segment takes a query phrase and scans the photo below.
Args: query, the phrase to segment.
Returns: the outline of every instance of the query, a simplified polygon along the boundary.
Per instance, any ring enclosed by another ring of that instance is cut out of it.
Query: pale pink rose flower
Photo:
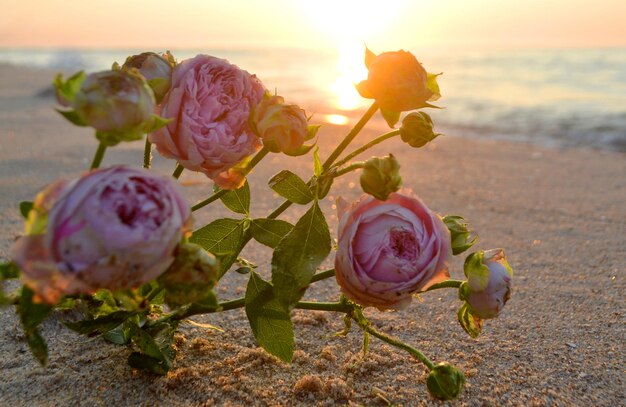
[[[338,246],[335,262],[336,278],[346,296],[362,306],[373,306],[381,310],[406,308],[410,303],[413,294],[426,289],[433,284],[449,279],[448,262],[451,255],[449,231],[439,217],[428,209],[417,197],[403,193],[391,193],[386,201],[381,201],[367,195],[351,205],[339,203],[340,216]]]
[[[190,226],[190,208],[175,182],[147,170],[118,166],[87,173],[82,177],[66,184],[63,188],[54,188],[50,190],[55,196],[48,195],[44,201],[49,208],[45,230],[22,237],[12,247],[10,257],[20,267],[25,283],[32,288],[43,301],[55,304],[63,294],[91,293],[101,288],[116,290],[136,287],[155,278],[165,271],[174,260],[174,250]],[[41,207],[40,217],[46,215]]]
[[[148,136],[162,156],[175,159],[185,168],[204,173],[222,187],[231,188],[233,184],[228,170],[260,148],[262,144],[251,128],[249,121],[251,111],[261,100],[265,91],[261,82],[254,76],[225,60],[206,55],[199,55],[193,58],[183,61],[174,68],[170,90],[163,100],[160,107],[160,117],[173,120],[169,124]]]

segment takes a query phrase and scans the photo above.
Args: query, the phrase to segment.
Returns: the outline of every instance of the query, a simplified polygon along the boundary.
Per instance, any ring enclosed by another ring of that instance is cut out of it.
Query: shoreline
[[[375,327],[413,344],[436,362],[447,360],[463,370],[467,378],[466,390],[453,405],[621,405],[624,401],[626,353],[624,317],[626,222],[626,154],[582,148],[552,149],[523,143],[445,136],[419,150],[409,149],[398,138],[374,148],[365,156],[392,153],[399,159],[404,185],[414,190],[432,209],[443,214],[463,214],[480,236],[476,249],[504,247],[514,272],[512,297],[499,318],[485,322],[484,332],[476,341],[469,338],[456,322],[456,310],[460,304],[453,289],[425,294],[404,312],[386,313],[366,311]],[[296,311],[293,318],[296,330],[296,355],[291,365],[280,363],[257,348],[243,311],[195,317],[194,322],[219,326],[224,332],[184,323],[177,340],[179,355],[169,376],[159,377],[132,371],[125,362],[130,351],[97,338],[83,338],[61,326],[59,315],[46,320],[41,331],[50,348],[50,362],[46,368],[39,367],[23,341],[18,320],[10,307],[0,310],[0,405],[240,405],[244,404],[297,405],[370,404],[441,405],[429,397],[424,382],[427,370],[406,355],[372,338],[368,358],[361,361],[361,337],[355,327],[345,339],[332,336],[343,328],[340,314]],[[7,69],[0,65],[0,225],[0,257],[5,260],[9,246],[23,228],[16,203],[29,199],[46,184],[59,177],[73,177],[86,169],[97,144],[89,131],[71,126],[51,109],[51,99],[37,98],[36,93],[49,83],[41,70]],[[273,153],[250,177],[256,198],[252,205],[253,216],[267,214],[279,201],[264,185],[284,158]],[[339,190],[348,201],[359,196],[358,178],[353,174],[340,179],[322,205],[334,238],[337,224],[332,206]],[[138,142],[108,151],[103,164],[140,162],[143,144]],[[185,171],[181,179],[192,203],[204,198],[211,185],[205,177]],[[223,301],[244,293],[246,277],[228,272],[215,293]],[[306,295],[306,300],[336,299],[339,290],[331,280],[319,283]],[[253,244],[246,253],[266,276],[269,250]],[[197,213],[196,227],[229,213],[217,203]],[[325,126],[320,132],[320,155],[324,156],[330,143],[325,140],[339,135],[343,127]],[[311,165],[305,158],[289,161],[290,170],[303,175],[311,172]],[[174,163],[156,157],[155,169],[170,174]],[[461,258],[451,264],[451,278],[462,278]],[[354,146],[371,139],[376,133],[368,131],[359,136]],[[286,213],[284,219],[292,221],[300,207]]]

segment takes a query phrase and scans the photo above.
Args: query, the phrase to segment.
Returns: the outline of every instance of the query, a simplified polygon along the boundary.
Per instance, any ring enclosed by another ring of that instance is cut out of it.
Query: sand
[[[427,293],[403,312],[389,313],[367,310],[367,314],[376,328],[411,343],[436,362],[447,360],[463,370],[468,380],[464,393],[451,405],[545,405],[614,406],[626,404],[625,254],[626,240],[626,154],[582,149],[559,150],[509,142],[465,139],[451,133],[421,150],[409,149],[397,139],[371,152],[375,154],[394,153],[401,163],[404,185],[413,189],[431,208],[443,214],[465,215],[480,236],[479,249],[504,247],[515,272],[513,296],[499,318],[486,322],[483,335],[472,341],[456,322],[456,309],[461,305],[452,289]],[[332,335],[342,328],[341,314],[294,311],[297,348],[293,364],[283,364],[257,347],[242,310],[192,318],[196,323],[217,325],[223,332],[185,323],[177,337],[178,356],[171,372],[165,378],[132,370],[125,362],[130,350],[95,338],[82,337],[62,327],[58,314],[47,319],[41,328],[50,348],[49,366],[40,368],[29,352],[13,309],[0,310],[0,406],[198,405],[440,405],[425,390],[426,369],[408,355],[373,338],[367,358],[362,359],[360,351],[362,336],[356,327],[345,339]],[[40,188],[58,177],[72,177],[87,168],[96,144],[89,130],[71,127],[51,109],[52,99],[37,94],[51,82],[52,73],[0,65],[0,257],[6,259],[8,248],[23,228],[16,202],[31,199]],[[264,216],[280,201],[264,184],[285,158],[273,154],[251,177],[255,194],[253,216]],[[356,177],[343,177],[323,205],[334,233],[337,227],[331,204],[338,191],[348,200],[360,195]],[[140,141],[108,152],[104,164],[140,162],[143,145]],[[247,278],[231,272],[224,277],[217,292],[221,300],[242,296]],[[192,203],[207,195],[211,184],[202,176],[184,173],[182,179]],[[333,280],[316,284],[307,294],[306,299],[335,300],[339,293]],[[322,154],[347,128],[328,125],[321,130]],[[268,250],[252,245],[245,255],[258,263],[262,274],[267,275]],[[197,226],[228,213],[218,203],[197,213]],[[312,168],[306,160],[289,161],[289,168],[305,176]],[[173,162],[155,158],[155,167],[164,173],[172,172]],[[451,270],[452,278],[462,278],[461,259],[455,259]],[[368,130],[358,137],[357,145],[373,138],[377,133]],[[293,221],[301,210],[289,210],[284,218]]]

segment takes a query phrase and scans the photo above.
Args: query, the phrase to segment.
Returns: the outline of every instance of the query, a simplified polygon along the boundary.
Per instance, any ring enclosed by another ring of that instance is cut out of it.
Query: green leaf
[[[169,372],[169,368],[163,361],[138,352],[132,352],[129,356],[127,362],[131,367],[137,369],[150,372],[161,375],[165,375]]]
[[[376,58],[377,56],[370,50],[366,46],[365,53],[365,67],[369,69],[371,65]]]
[[[100,335],[110,331],[116,328],[125,321],[136,314],[135,312],[123,311],[115,311],[115,312],[94,319],[75,322],[63,322],[66,327],[78,333],[90,336]]]
[[[19,207],[20,213],[24,219],[27,219],[30,212],[34,205],[35,204],[31,201],[23,201],[19,203]]]
[[[296,157],[305,155],[313,149],[316,145],[317,141],[315,141],[315,142],[309,145],[304,145],[300,146],[297,150],[288,152],[284,151],[283,153],[287,155],[292,157]]]
[[[27,286],[23,286],[22,291],[17,310],[19,314],[25,332],[26,332],[36,329],[41,322],[49,315],[53,308],[51,305],[44,303],[33,303],[34,291]]]
[[[169,362],[166,357],[163,353],[154,339],[149,333],[142,329],[135,323],[129,324],[131,339],[143,353],[160,361],[165,362]]]
[[[70,105],[74,100],[76,95],[80,90],[80,88],[86,76],[83,71],[79,71],[70,77],[66,80],[63,80],[62,74],[58,74],[55,78],[53,84],[59,99],[65,101]]]
[[[18,314],[20,318],[27,342],[31,351],[37,360],[44,366],[47,362],[47,346],[44,340],[41,336],[38,329],[39,324],[49,315],[53,308],[51,305],[43,303],[33,303],[34,291],[27,286],[23,286],[22,291],[17,309]]]
[[[256,273],[253,271],[248,283],[245,299],[245,309],[251,328],[256,339],[260,346],[264,348],[267,352],[286,362],[292,361],[295,344],[293,325],[290,319],[289,311],[283,307],[278,299],[273,296],[273,287],[269,282],[265,281]]]
[[[125,324],[121,324],[111,330],[106,332],[102,335],[104,339],[115,344],[120,345],[124,345],[129,343],[131,339],[130,332],[130,328]]]
[[[0,279],[4,280],[13,279],[19,278],[20,272],[19,268],[15,264],[11,262],[6,262],[8,263],[4,263],[0,264]]]
[[[480,251],[468,255],[464,263],[464,273],[468,280],[468,284],[473,291],[481,291],[485,289],[489,282],[490,271],[488,267],[483,264],[484,251]]]
[[[306,204],[312,201],[313,197],[308,186],[300,177],[288,170],[283,170],[271,178],[268,184],[274,191],[291,202],[299,204]]]
[[[147,124],[143,130],[144,133],[152,133],[159,129],[164,127],[173,121],[173,118],[167,119],[159,116],[155,114],[150,115],[151,119],[147,123]]]
[[[48,348],[46,342],[40,334],[38,328],[26,333],[26,339],[32,354],[39,362],[43,366],[47,365],[48,357]]]
[[[320,177],[322,175],[323,171],[323,166],[321,160],[319,156],[319,148],[316,148],[316,149],[313,154],[314,162],[314,174],[316,177]]]
[[[249,214],[250,204],[250,190],[248,182],[246,180],[243,186],[235,190],[231,190],[225,193],[220,199],[227,208],[234,212],[247,215]],[[218,192],[222,189],[216,185],[214,187],[214,192]]]
[[[306,141],[313,139],[317,134],[321,126],[322,125],[308,125],[307,130],[307,134],[305,138],[305,142]]]
[[[241,220],[226,218],[216,220],[205,226],[195,231],[189,239],[190,243],[194,243],[199,245],[220,259],[220,268],[219,275],[220,279],[235,261],[241,250],[246,239],[245,219]]]
[[[57,112],[70,122],[77,126],[84,127],[88,125],[82,117],[74,110],[66,110],[56,109]]]
[[[381,108],[380,110],[383,117],[386,121],[388,125],[392,128],[396,125],[400,118],[401,112],[392,111],[384,109]]]
[[[276,219],[269,219],[259,218],[252,221],[250,225],[250,230],[252,237],[260,243],[274,249],[283,237],[293,229],[293,225],[285,221]]]
[[[430,97],[429,101],[434,101],[438,100],[441,96],[440,90],[439,86],[437,82],[437,77],[443,73],[435,74],[427,73],[427,82],[426,86],[432,93],[433,91],[433,96]]]
[[[458,311],[457,315],[459,323],[466,332],[473,338],[475,338],[479,336],[482,330],[483,320],[471,314],[468,306],[465,302]]]
[[[169,323],[159,323],[144,330],[135,323],[128,324],[132,341],[142,352],[133,352],[129,357],[128,362],[131,367],[159,374],[166,374],[172,366],[172,363],[176,355],[176,351],[173,347],[174,337],[178,323],[173,322]]]
[[[322,263],[329,253],[331,245],[331,238],[325,218],[316,201],[312,206],[295,225],[291,232],[282,239],[275,250],[272,259],[272,279],[275,295],[288,310],[300,300],[318,266]]]

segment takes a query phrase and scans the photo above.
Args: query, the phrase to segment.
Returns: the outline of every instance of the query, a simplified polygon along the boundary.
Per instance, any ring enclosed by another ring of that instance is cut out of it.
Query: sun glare
[[[367,70],[364,65],[364,52],[365,48],[364,44],[356,42],[346,42],[338,48],[337,72],[337,76],[330,89],[334,97],[334,106],[343,110],[354,110],[364,105],[364,100],[358,93],[355,88],[356,84],[367,77]]]
[[[321,40],[325,40],[337,53],[336,71],[329,89],[334,98],[333,103],[334,107],[345,111],[358,109],[368,103],[358,93],[355,88],[356,84],[367,77],[367,71],[364,65],[364,53],[366,44],[370,41],[379,41],[385,34],[405,0],[388,0],[383,6],[380,1],[364,0],[319,0],[313,3],[309,1],[300,3],[309,17],[311,23],[320,34]]]

